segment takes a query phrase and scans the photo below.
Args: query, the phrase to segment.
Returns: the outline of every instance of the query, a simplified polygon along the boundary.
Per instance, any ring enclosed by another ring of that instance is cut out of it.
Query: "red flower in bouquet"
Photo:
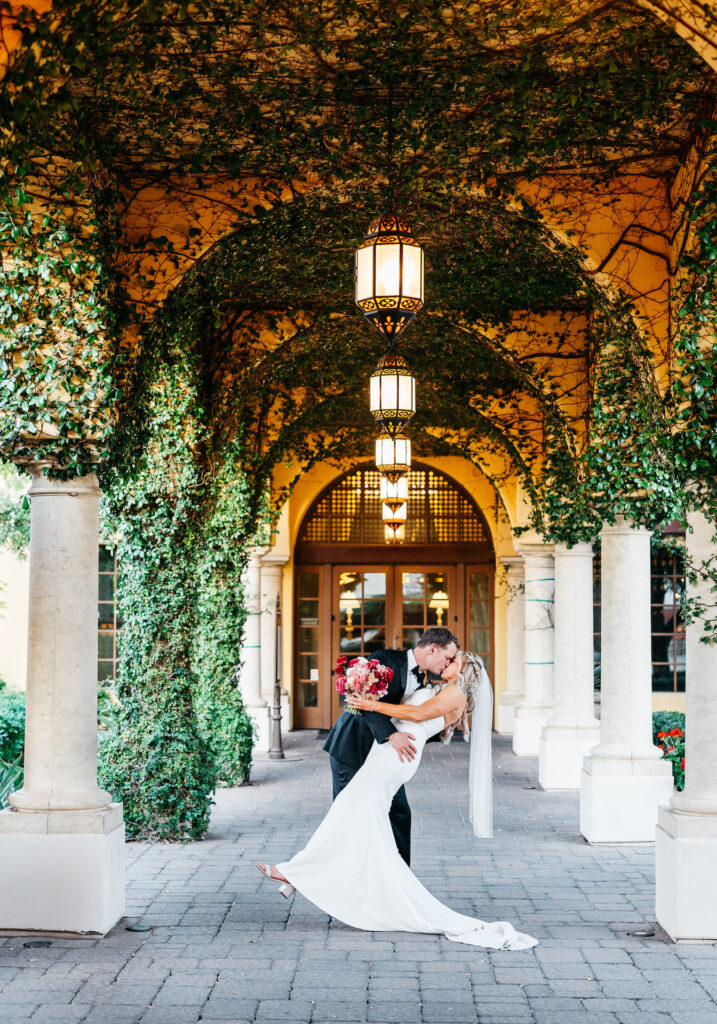
[[[385,695],[393,678],[393,670],[383,665],[376,659],[369,660],[363,657],[357,657],[347,662],[347,658],[343,656],[336,661],[336,691],[342,695],[351,694],[379,699]],[[347,707],[346,712],[353,714],[361,714],[359,709]]]

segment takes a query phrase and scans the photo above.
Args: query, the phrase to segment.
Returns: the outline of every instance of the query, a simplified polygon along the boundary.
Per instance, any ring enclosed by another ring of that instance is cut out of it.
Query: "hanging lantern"
[[[375,419],[393,436],[414,416],[416,410],[415,381],[403,356],[388,351],[380,360],[370,379],[370,410]]]
[[[393,341],[413,320],[424,304],[424,261],[422,248],[413,237],[410,226],[404,218],[393,214],[384,214],[371,222],[366,237],[355,253],[355,300],[366,317],[387,340]]]
[[[400,527],[406,524],[407,517],[407,505],[404,503],[394,508],[389,505],[384,503],[382,507],[382,519],[385,525],[395,532]]]
[[[402,431],[393,436],[386,431],[382,431],[375,443],[375,461],[378,469],[391,483],[395,483],[410,470],[411,462],[411,441]]]
[[[400,477],[396,482],[392,482],[383,475],[380,479],[380,500],[394,510],[408,500],[408,478],[405,476]]]

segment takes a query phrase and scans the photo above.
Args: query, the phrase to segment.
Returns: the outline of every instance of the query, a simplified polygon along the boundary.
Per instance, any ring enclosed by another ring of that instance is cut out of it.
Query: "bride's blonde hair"
[[[466,694],[466,707],[460,720],[444,729],[439,735],[442,743],[450,743],[456,727],[460,727],[463,731],[463,738],[467,743],[470,738],[470,730],[468,718],[475,706],[475,693],[481,681],[481,673],[484,667],[480,657],[469,652],[463,651],[458,653],[456,657],[460,659],[458,674],[454,683]]]

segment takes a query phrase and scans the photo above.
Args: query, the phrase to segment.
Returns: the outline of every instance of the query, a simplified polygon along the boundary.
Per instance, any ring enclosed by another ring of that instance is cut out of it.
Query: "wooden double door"
[[[339,655],[369,656],[373,650],[387,647],[407,649],[413,647],[423,632],[431,626],[444,626],[456,633],[463,645],[482,656],[491,671],[493,640],[493,565],[410,564],[387,565],[325,565],[296,566],[296,586],[294,699],[294,726],[300,728],[329,728],[341,711],[341,700],[334,687],[333,667]]]

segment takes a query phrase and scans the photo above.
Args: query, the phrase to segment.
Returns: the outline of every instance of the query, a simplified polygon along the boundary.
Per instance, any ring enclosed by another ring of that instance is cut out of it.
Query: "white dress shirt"
[[[417,666],[417,662],[412,648],[408,652],[408,664],[406,688],[402,698],[402,702],[412,695],[419,687],[419,683],[413,671]]]

